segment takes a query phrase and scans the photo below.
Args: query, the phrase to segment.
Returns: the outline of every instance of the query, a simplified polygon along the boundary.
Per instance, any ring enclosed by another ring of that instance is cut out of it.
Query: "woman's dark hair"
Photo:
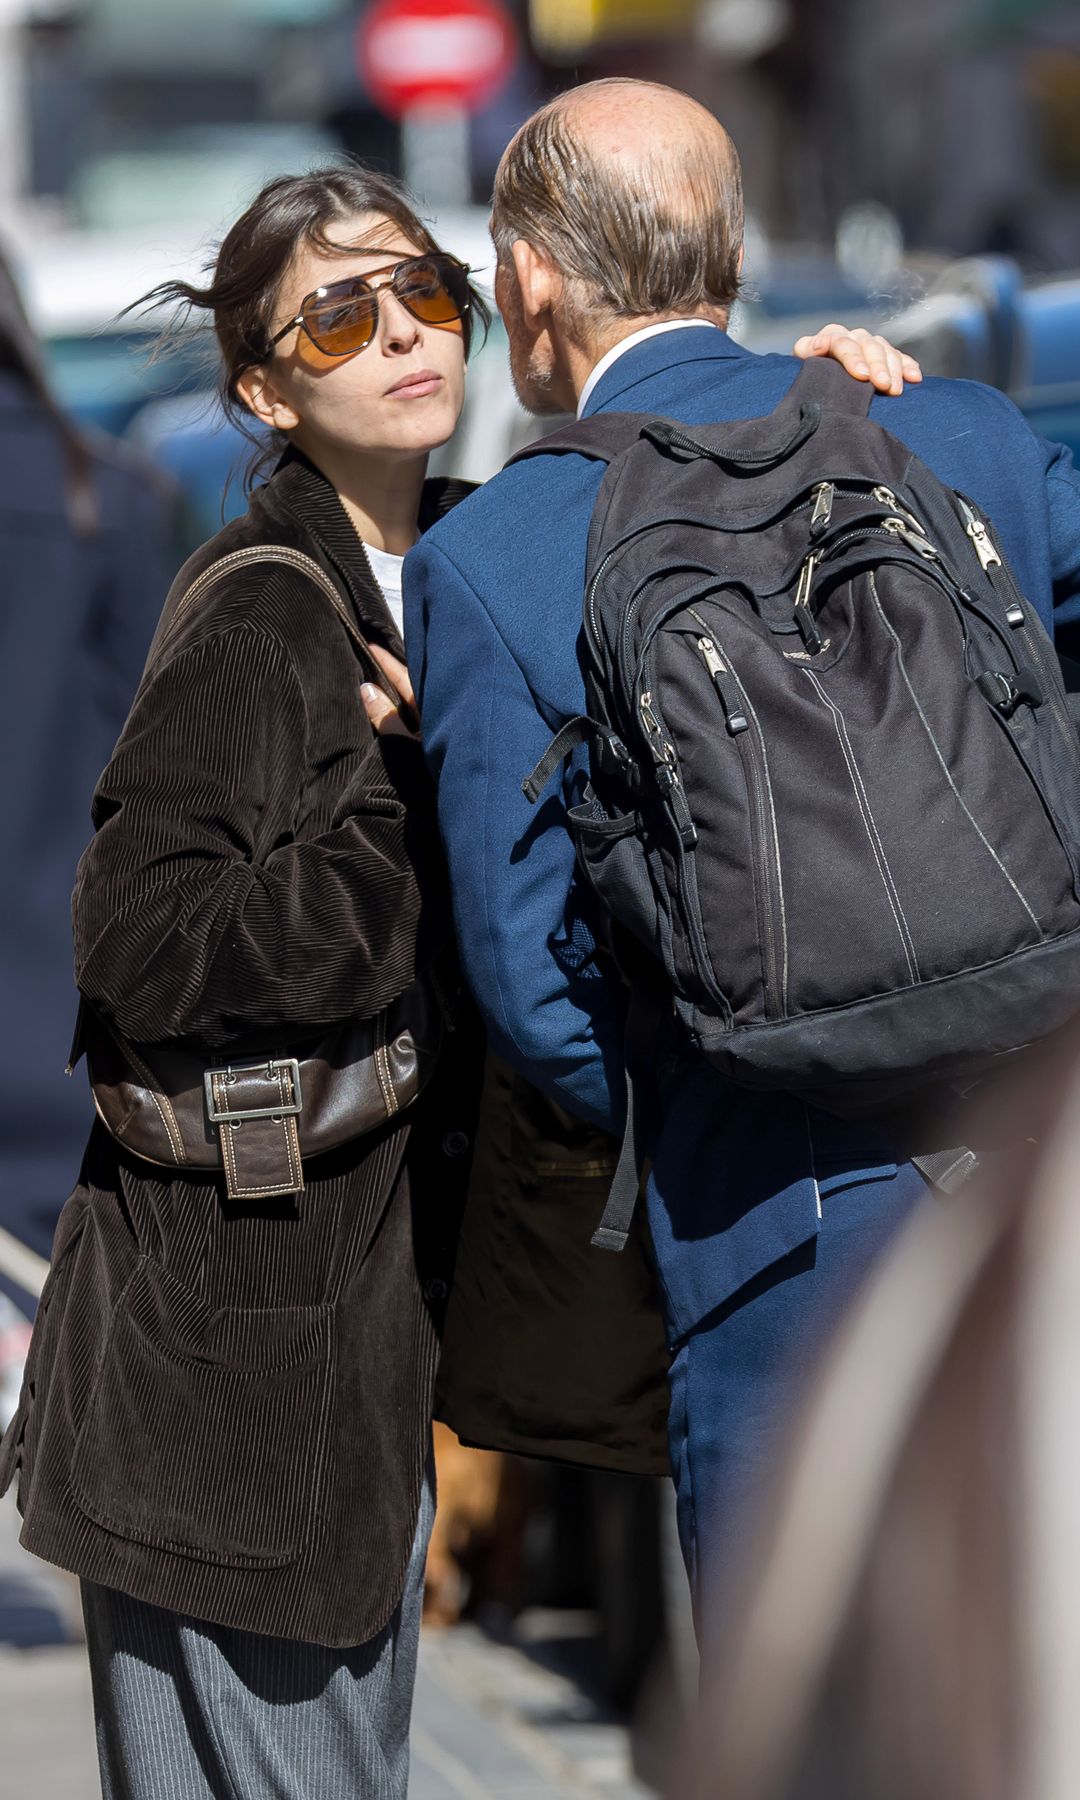
[[[0,369],[15,376],[48,418],[59,439],[67,466],[67,508],[71,526],[82,536],[96,531],[99,521],[93,474],[93,456],[82,434],[58,403],[52,390],[45,359],[25,309],[11,269],[6,259],[0,254]]]
[[[267,361],[272,353],[270,328],[281,283],[298,249],[305,243],[330,254],[343,254],[341,240],[331,238],[332,229],[362,214],[376,214],[392,222],[421,252],[438,253],[441,249],[417,213],[404,188],[390,176],[353,163],[323,165],[302,174],[280,176],[267,183],[227,233],[207,271],[210,278],[203,288],[178,280],[162,284],[134,305],[148,306],[174,302],[180,310],[176,323],[183,326],[194,311],[210,313],[220,354],[219,392],[225,414],[257,448],[245,475],[245,490],[275,461],[283,445],[278,435],[258,432],[238,392],[239,379],[250,369]],[[471,311],[463,321],[465,352],[469,353],[472,324],[478,316],[486,330],[491,314],[482,296],[471,287]]]

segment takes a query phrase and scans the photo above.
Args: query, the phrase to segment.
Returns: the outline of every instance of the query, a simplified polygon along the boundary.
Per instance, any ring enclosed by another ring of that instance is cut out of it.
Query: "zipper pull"
[[[888,507],[911,532],[917,534],[920,539],[927,541],[925,528],[922,522],[908,507],[901,503],[890,488],[878,485],[872,489],[872,495],[879,503]]]
[[[972,541],[984,572],[993,566],[1001,566],[1001,559],[989,535],[985,522],[963,498],[958,496],[960,506],[965,519],[965,530]]]
[[[703,635],[697,641],[697,646],[711,677],[724,711],[727,731],[733,737],[749,728],[749,722],[743,710],[737,686],[727,666],[722,660],[712,639]]]
[[[656,748],[663,743],[661,727],[652,708],[652,693],[647,689],[640,692],[639,709],[645,731],[650,740],[653,754],[660,762],[665,760],[662,748]]]
[[[677,759],[674,746],[665,739],[661,725],[652,707],[652,690],[641,690],[639,698],[639,710],[655,764],[654,773],[658,788],[671,813],[684,850],[692,850],[697,842],[697,833],[679,777]]]
[[[936,559],[937,552],[934,546],[920,529],[916,531],[911,528],[904,517],[893,516],[883,520],[881,528],[895,536],[902,538],[909,546],[926,559]]]
[[[655,764],[657,778],[664,790],[678,782],[675,747],[665,738],[662,726],[653,709],[651,690],[646,689],[641,692],[639,700],[639,710]]]
[[[807,651],[811,656],[816,655],[824,646],[809,606],[809,602],[814,572],[819,559],[818,553],[812,552],[806,559],[801,570],[794,600],[794,619]]]
[[[814,504],[810,520],[810,532],[812,538],[820,536],[826,529],[829,523],[835,494],[835,484],[828,482],[821,482],[814,491]]]

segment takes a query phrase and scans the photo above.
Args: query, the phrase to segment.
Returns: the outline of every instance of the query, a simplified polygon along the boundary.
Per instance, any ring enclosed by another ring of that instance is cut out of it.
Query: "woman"
[[[424,1549],[433,1511],[427,1463],[436,1336],[465,1176],[478,1057],[468,1016],[458,1011],[439,1072],[416,1106],[305,1168],[303,1191],[249,1205],[221,1195],[218,1173],[163,1175],[94,1127],[79,1184],[62,1219],[20,1409],[5,1445],[0,1484],[19,1466],[26,1547],[82,1576],[106,1795],[404,1794]],[[223,359],[226,404],[267,427],[285,453],[247,512],[192,558],[173,587],[129,721],[94,798],[95,837],[81,865],[74,903],[77,979],[86,1001],[127,1041],[192,1047],[222,1064],[278,1034],[288,1056],[299,1039],[379,1013],[444,952],[450,929],[426,778],[407,712],[381,697],[335,610],[296,553],[317,563],[383,672],[401,686],[400,557],[461,488],[425,481],[426,455],[451,435],[460,412],[471,322],[482,309],[461,265],[443,255],[393,183],[355,167],[272,181],[224,240],[209,287],[162,290],[212,314]],[[188,599],[198,578],[235,553],[270,549],[285,563],[238,556]]]

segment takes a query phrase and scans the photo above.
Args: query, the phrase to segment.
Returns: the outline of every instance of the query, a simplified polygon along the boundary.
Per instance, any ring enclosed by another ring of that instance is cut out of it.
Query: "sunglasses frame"
[[[406,300],[396,291],[395,282],[400,270],[419,263],[435,261],[450,264],[465,277],[467,296],[470,267],[445,251],[419,253],[381,266],[362,276],[343,277],[341,281],[322,285],[303,297],[298,314],[269,339],[271,350],[294,329],[301,329],[321,355],[339,359],[359,354],[374,341],[379,325],[379,293],[383,287],[390,287],[401,304],[419,323],[431,325],[431,321],[420,319]],[[357,283],[363,284],[369,291],[375,303],[371,334],[363,345],[343,351],[330,351],[318,342],[305,318],[305,309],[311,301],[324,299],[337,287],[345,287]],[[461,310],[451,319],[432,326],[436,329],[464,320],[471,310],[471,299],[466,297]],[[388,278],[375,285],[370,277],[384,275]]]

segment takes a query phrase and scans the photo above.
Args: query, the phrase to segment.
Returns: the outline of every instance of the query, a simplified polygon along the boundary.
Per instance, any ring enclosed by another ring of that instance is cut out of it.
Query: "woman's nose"
[[[379,291],[380,321],[380,335],[386,349],[396,351],[410,351],[421,337],[419,324],[394,293],[390,286],[386,285]]]

